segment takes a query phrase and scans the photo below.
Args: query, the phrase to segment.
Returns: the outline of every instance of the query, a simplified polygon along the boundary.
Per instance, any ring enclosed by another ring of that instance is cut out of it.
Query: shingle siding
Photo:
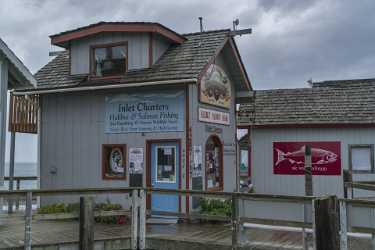
[[[230,30],[217,30],[198,33],[184,34],[187,40],[180,45],[171,45],[155,64],[151,68],[129,71],[122,77],[113,82],[120,83],[125,83],[143,82],[171,80],[197,78],[204,67],[221,47],[228,37]],[[73,87],[93,85],[105,85],[112,81],[98,81],[88,80],[86,76],[70,76],[69,67],[70,62],[68,51],[64,51],[55,58],[49,63],[37,72],[35,76],[37,80],[39,89],[44,88],[52,88]]]
[[[375,79],[366,79],[364,80],[355,80],[329,81],[318,83],[314,83],[312,88],[265,90],[255,91],[248,104],[241,105],[238,117],[239,125],[276,125],[299,124],[338,124],[343,123],[370,124],[375,123]]]

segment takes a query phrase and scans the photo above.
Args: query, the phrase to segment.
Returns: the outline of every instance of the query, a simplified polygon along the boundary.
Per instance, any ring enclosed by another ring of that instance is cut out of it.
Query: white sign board
[[[230,118],[229,113],[225,112],[221,112],[219,111],[202,108],[199,108],[199,121],[211,123],[226,125],[230,125]]]
[[[120,133],[161,132],[184,131],[184,121],[185,123],[184,112],[185,109],[184,94],[183,90],[178,92],[170,93],[155,93],[125,94],[106,97],[105,118],[105,133]]]
[[[132,174],[143,174],[144,164],[144,157],[143,148],[130,148],[129,151],[129,173]]]
[[[192,174],[192,177],[201,177],[202,175],[203,166],[202,165],[203,158],[202,151],[202,146],[200,145],[198,145],[193,146],[193,156],[194,162]]]

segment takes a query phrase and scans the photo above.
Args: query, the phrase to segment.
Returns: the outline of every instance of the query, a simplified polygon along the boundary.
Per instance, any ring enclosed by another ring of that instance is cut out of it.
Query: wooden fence
[[[232,212],[230,217],[199,214],[169,213],[163,212],[162,214],[175,216],[179,218],[191,219],[224,220],[232,223],[232,249],[237,249],[242,245],[241,238],[241,226],[248,222],[260,224],[306,228],[312,228],[314,250],[319,250],[323,249],[344,250],[348,249],[348,232],[363,232],[375,234],[375,210],[375,201],[343,199],[338,199],[334,196],[326,197],[275,195],[222,192],[213,192],[190,190],[176,190],[133,188],[90,188],[86,189],[25,190],[9,191],[0,191],[0,197],[7,198],[17,198],[21,197],[26,198],[25,225],[25,249],[31,249],[31,228],[32,212],[31,205],[33,197],[42,196],[53,196],[76,195],[87,198],[81,199],[80,226],[80,249],[91,249],[93,243],[92,232],[92,225],[94,213],[92,209],[94,201],[88,195],[94,195],[111,193],[124,194],[132,194],[131,199],[132,207],[130,211],[118,211],[113,213],[123,213],[130,214],[132,223],[131,229],[131,243],[132,249],[145,249],[146,243],[146,215],[151,212],[146,210],[146,196],[153,193],[210,198],[231,199],[232,203]],[[363,214],[366,211],[368,218]],[[302,237],[307,237],[304,233]],[[309,246],[306,243],[305,248]]]

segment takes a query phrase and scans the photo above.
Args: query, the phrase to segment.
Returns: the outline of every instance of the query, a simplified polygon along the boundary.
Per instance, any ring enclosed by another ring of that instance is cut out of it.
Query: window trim
[[[89,64],[90,62],[89,68],[90,72],[89,74],[90,78],[100,79],[104,79],[119,78],[125,73],[128,71],[128,44],[127,40],[122,42],[118,42],[101,44],[90,45],[90,55]],[[105,48],[116,47],[119,46],[125,46],[126,50],[125,67],[125,72],[120,74],[108,76],[96,76],[96,67],[94,67],[95,63],[95,49],[100,48]]]
[[[374,160],[374,144],[350,144],[348,145],[349,157],[349,168],[350,172],[355,173],[375,173]],[[357,170],[353,169],[352,162],[352,152],[353,148],[369,148],[370,150],[370,157],[371,169],[369,170]]]
[[[205,174],[205,187],[206,191],[222,191],[224,186],[224,168],[224,164],[223,159],[224,161],[223,150],[223,144],[219,136],[215,135],[210,135],[207,139],[205,145],[205,168],[204,166]],[[216,141],[219,145],[220,149],[220,155],[221,153],[220,160],[220,167],[219,165],[220,176],[219,187],[208,188],[208,184],[207,165],[207,160],[206,156],[207,150],[207,142],[211,139],[212,139]]]

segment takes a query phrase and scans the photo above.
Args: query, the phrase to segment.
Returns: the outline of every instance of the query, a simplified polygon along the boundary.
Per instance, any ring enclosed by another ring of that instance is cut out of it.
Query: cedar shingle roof
[[[129,83],[173,80],[197,78],[200,73],[207,62],[214,56],[216,51],[222,46],[230,31],[229,29],[222,30],[210,31],[199,33],[192,33],[183,35],[188,39],[180,45],[171,45],[158,61],[150,68],[143,69],[126,72],[122,79],[112,80],[115,83]],[[38,84],[38,89],[48,89],[70,87],[101,85],[111,84],[111,80],[87,80],[87,76],[79,77],[69,76],[69,53],[65,50],[35,74]]]
[[[361,79],[357,80],[351,80],[329,81],[314,83],[312,88],[286,89],[266,90],[253,91],[253,96],[248,104],[241,105],[238,117],[238,121],[239,125],[271,125],[306,124],[375,124],[375,79]]]

